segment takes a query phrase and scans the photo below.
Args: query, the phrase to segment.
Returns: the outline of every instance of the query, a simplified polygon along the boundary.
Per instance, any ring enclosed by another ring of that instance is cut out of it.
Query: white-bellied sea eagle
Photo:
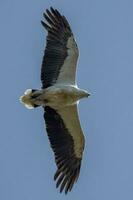
[[[42,89],[38,90],[34,89],[28,89],[20,99],[25,106],[29,108],[34,108],[40,106],[42,106],[44,110],[44,116],[48,137],[55,156],[55,161],[57,166],[57,170],[54,176],[54,180],[56,180],[56,187],[60,187],[60,192],[65,191],[65,193],[71,190],[74,184],[77,180],[79,175],[85,142],[83,132],[79,121],[77,105],[79,100],[90,95],[87,91],[79,89],[76,82],[76,69],[79,52],[78,48],[76,43],[70,26],[66,18],[62,15],[55,8],[54,10],[51,6],[50,10],[46,9],[44,16],[46,22],[41,21],[42,25],[46,29],[48,33],[46,41],[46,46],[41,69],[41,73]]]

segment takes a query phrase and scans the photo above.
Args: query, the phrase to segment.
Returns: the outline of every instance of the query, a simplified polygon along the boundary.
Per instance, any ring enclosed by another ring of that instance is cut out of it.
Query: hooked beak
[[[86,95],[84,96],[88,98],[91,94],[92,93],[88,93],[86,90],[84,94]]]
[[[87,97],[91,96],[91,94],[89,93],[87,93]]]

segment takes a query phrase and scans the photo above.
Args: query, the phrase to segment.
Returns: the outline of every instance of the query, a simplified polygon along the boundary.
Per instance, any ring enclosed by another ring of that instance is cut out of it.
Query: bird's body
[[[32,109],[33,108],[39,106],[49,106],[55,109],[57,109],[62,108],[66,106],[70,106],[76,104],[81,98],[88,97],[88,93],[84,90],[82,90],[78,88],[73,85],[60,85],[56,84],[58,85],[51,86],[45,89],[39,90],[30,90],[29,88],[24,96],[21,96],[21,101],[27,105]]]
[[[44,16],[48,24],[41,22],[48,32],[47,41],[45,52],[43,59],[41,73],[42,89],[38,90],[34,89],[28,89],[20,98],[21,102],[25,104],[26,107],[31,108],[42,106],[44,109],[44,117],[46,124],[46,128],[50,142],[52,148],[54,152],[57,169],[54,178],[57,181],[56,186],[60,186],[60,191],[61,193],[64,189],[66,193],[72,189],[73,185],[78,178],[80,170],[81,162],[83,154],[85,140],[80,123],[78,115],[78,110],[77,108],[78,102],[81,98],[88,97],[89,93],[87,91],[79,89],[76,82],[76,68],[79,51],[69,24],[65,17],[60,14],[56,9],[51,8],[51,10],[46,10],[47,15],[44,12]]]

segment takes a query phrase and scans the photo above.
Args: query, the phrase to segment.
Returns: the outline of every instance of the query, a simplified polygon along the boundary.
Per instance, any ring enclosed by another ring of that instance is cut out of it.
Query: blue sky
[[[82,1],[70,0],[65,1],[61,0],[41,0],[35,1],[31,0],[27,1],[13,0],[0,0],[0,89],[1,93],[0,114],[1,121],[0,140],[0,200],[38,200],[50,199],[63,200],[65,199],[74,200],[88,199],[93,200],[133,200],[133,105],[133,23],[133,1],[129,0],[86,0]],[[19,96],[28,88],[37,88],[41,87],[40,76],[40,70],[45,42],[46,33],[40,23],[43,11],[51,6],[57,8],[66,16],[71,25],[80,49],[80,58],[78,64],[78,86],[90,91],[92,95],[90,99],[82,101],[79,106],[80,116],[86,139],[86,145],[80,177],[72,192],[67,195],[61,194],[55,188],[55,184],[53,181],[53,176],[56,169],[53,154],[50,148],[44,125],[42,109],[28,110],[19,103]]]

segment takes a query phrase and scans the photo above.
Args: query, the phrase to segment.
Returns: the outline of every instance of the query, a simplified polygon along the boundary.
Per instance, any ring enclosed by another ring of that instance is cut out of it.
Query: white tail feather
[[[24,95],[20,96],[20,98],[19,99],[21,103],[25,105],[25,107],[29,109],[33,109],[34,108],[34,104],[32,100],[31,99],[32,89],[27,89],[24,93]]]
[[[28,89],[23,93],[26,95],[32,93],[32,89]]]

